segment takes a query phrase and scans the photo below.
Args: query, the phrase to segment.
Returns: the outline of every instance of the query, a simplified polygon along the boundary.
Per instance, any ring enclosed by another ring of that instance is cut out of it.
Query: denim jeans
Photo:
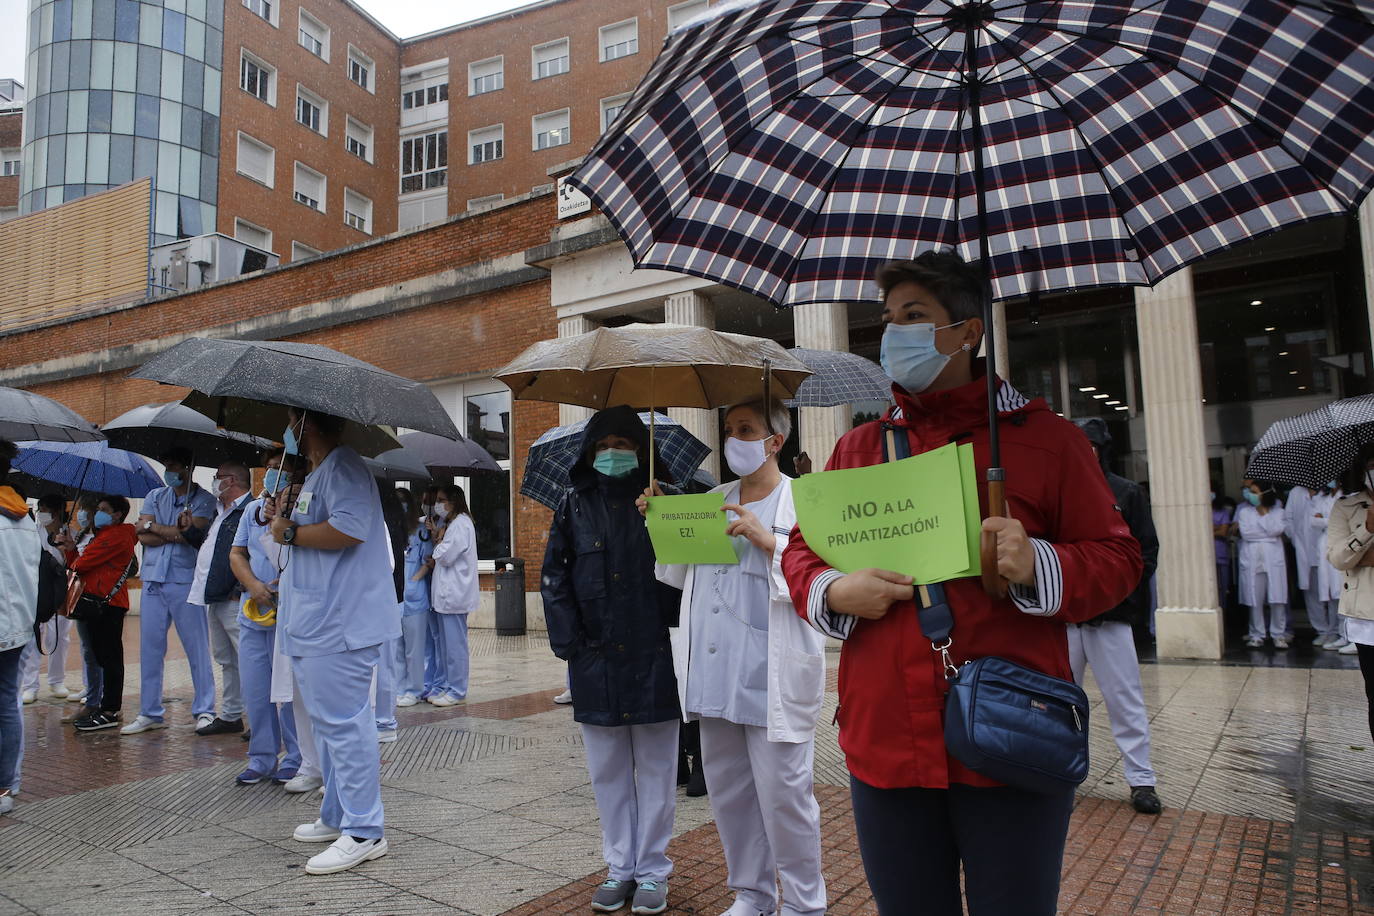
[[[0,652],[0,789],[12,788],[18,781],[18,768],[22,738],[22,719],[19,700],[20,664],[23,646]]]

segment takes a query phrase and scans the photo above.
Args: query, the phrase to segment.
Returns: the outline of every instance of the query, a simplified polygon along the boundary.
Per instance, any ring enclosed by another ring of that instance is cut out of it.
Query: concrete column
[[[795,344],[802,348],[848,352],[849,348],[848,310],[843,303],[810,303],[793,308]],[[812,460],[814,470],[823,470],[836,443],[852,426],[852,409],[848,404],[828,408],[804,407],[799,409],[799,431],[800,447]],[[791,474],[792,468],[783,468],[784,472]]]
[[[1358,208],[1358,219],[1362,260],[1365,296],[1368,313],[1371,341],[1371,353],[1374,353],[1374,195],[1369,195]],[[1346,349],[1353,350],[1353,346]]]
[[[720,476],[720,447],[717,411],[692,408],[668,408],[666,413],[713,450],[700,466],[719,480]],[[692,291],[668,296],[665,300],[665,323],[715,329],[716,318],[714,305],[708,298],[698,292]]]
[[[598,325],[583,314],[559,319],[557,336],[561,338],[572,337],[595,329]],[[589,418],[594,411],[588,408],[572,405],[560,404],[559,409],[559,424],[566,426]]]
[[[1135,289],[1139,344],[1139,361],[1144,402],[1153,514],[1160,542],[1156,634],[1158,657],[1220,659],[1223,646],[1223,620],[1218,604],[1210,514],[1209,483],[1201,397],[1200,360],[1191,270],[1184,268],[1153,287]]]

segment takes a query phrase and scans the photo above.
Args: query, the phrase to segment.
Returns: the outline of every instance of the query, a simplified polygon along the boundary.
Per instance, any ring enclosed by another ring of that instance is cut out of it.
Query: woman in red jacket
[[[68,553],[69,568],[82,577],[84,594],[110,600],[97,617],[87,624],[97,663],[103,671],[103,688],[100,708],[73,722],[78,731],[94,731],[118,726],[124,682],[122,628],[129,605],[127,586],[121,582],[134,556],[137,538],[133,525],[124,523],[130,511],[129,501],[121,496],[105,496],[100,501],[91,523],[96,533],[80,555]]]
[[[919,630],[910,577],[872,568],[844,575],[821,560],[796,530],[782,559],[797,612],[826,634],[844,640],[839,673],[839,738],[850,773],[853,808],[867,877],[881,916],[961,914],[960,865],[970,914],[1054,914],[1073,791],[1044,794],[1000,785],[950,758],[944,743],[942,715],[946,685],[941,657]],[[1116,507],[1084,435],[1040,400],[1027,400],[1003,380],[997,397],[1010,518],[987,519],[983,528],[998,538],[998,571],[1011,583],[1008,599],[987,597],[976,577],[948,582],[944,588],[954,619],[950,652],[955,664],[992,654],[1070,680],[1065,623],[1089,619],[1118,604],[1135,587],[1142,570],[1139,548]],[[983,335],[981,276],[953,252],[932,252],[881,268],[876,279],[884,295],[882,363],[894,384],[895,407],[884,418],[853,429],[838,442],[826,469],[862,467],[883,462],[883,429],[890,426],[918,454],[952,443],[973,443],[983,509],[987,508],[983,474],[989,462],[985,362],[974,355]]]

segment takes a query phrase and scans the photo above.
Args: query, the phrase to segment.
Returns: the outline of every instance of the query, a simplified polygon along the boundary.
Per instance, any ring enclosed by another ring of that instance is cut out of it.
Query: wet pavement
[[[578,731],[567,708],[552,705],[564,672],[540,636],[505,637],[474,630],[472,699],[464,706],[441,710],[424,705],[399,710],[400,739],[382,751],[390,855],[340,876],[307,877],[302,864],[313,851],[289,839],[293,826],[314,819],[316,803],[270,785],[234,786],[246,746],[234,735],[198,739],[191,730],[186,663],[176,658],[168,664],[169,729],[126,738],[114,732],[77,735],[59,717],[74,706],[45,696],[24,711],[28,742],[21,795],[11,817],[0,818],[0,915],[84,913],[537,914],[587,913],[591,889],[603,876],[595,810]],[[1146,664],[1142,667],[1164,814],[1149,818],[1131,810],[1106,716],[1093,688],[1092,770],[1074,812],[1065,864],[1060,911],[1073,914],[1374,913],[1374,745],[1368,732],[1362,685],[1351,659],[1321,658],[1322,667],[1296,665],[1296,653],[1281,667],[1265,664]],[[834,731],[823,725],[817,741],[816,776],[832,914],[871,914]],[[716,915],[730,905],[723,865],[707,799],[680,798],[671,855],[676,864],[668,913]],[[835,703],[832,653],[831,688],[821,722],[829,722]]]

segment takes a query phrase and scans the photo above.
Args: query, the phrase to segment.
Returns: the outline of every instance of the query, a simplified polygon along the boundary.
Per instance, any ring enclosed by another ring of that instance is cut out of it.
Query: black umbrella
[[[1315,490],[1340,477],[1355,459],[1361,447],[1374,441],[1374,394],[1331,402],[1316,410],[1277,421],[1263,434],[1251,455],[1245,476],[1252,479],[1305,487]]]
[[[119,448],[156,458],[177,447],[189,448],[199,465],[214,466],[225,461],[236,461],[251,467],[259,463],[261,453],[275,447],[272,440],[217,428],[210,418],[178,402],[142,404],[105,424],[102,428],[112,444]]]
[[[494,457],[475,442],[467,438],[451,439],[424,432],[409,432],[398,437],[403,447],[418,454],[427,468],[437,477],[468,476],[475,473],[498,472],[502,470]]]
[[[64,405],[38,394],[21,389],[0,386],[0,437],[12,441],[27,441],[36,440],[78,442],[103,440],[105,435],[100,429]]]
[[[432,475],[422,457],[415,449],[402,447],[380,453],[373,458],[364,458],[364,463],[375,478],[391,482],[403,481],[424,483],[432,480]]]
[[[320,345],[278,341],[254,341],[192,338],[178,344],[139,367],[130,376],[191,388],[200,395],[188,396],[184,402],[212,418],[222,428],[277,438],[286,426],[286,406],[338,416],[365,427],[400,426],[458,439],[460,432],[429,387]],[[396,446],[388,433],[360,445],[374,454]]]

